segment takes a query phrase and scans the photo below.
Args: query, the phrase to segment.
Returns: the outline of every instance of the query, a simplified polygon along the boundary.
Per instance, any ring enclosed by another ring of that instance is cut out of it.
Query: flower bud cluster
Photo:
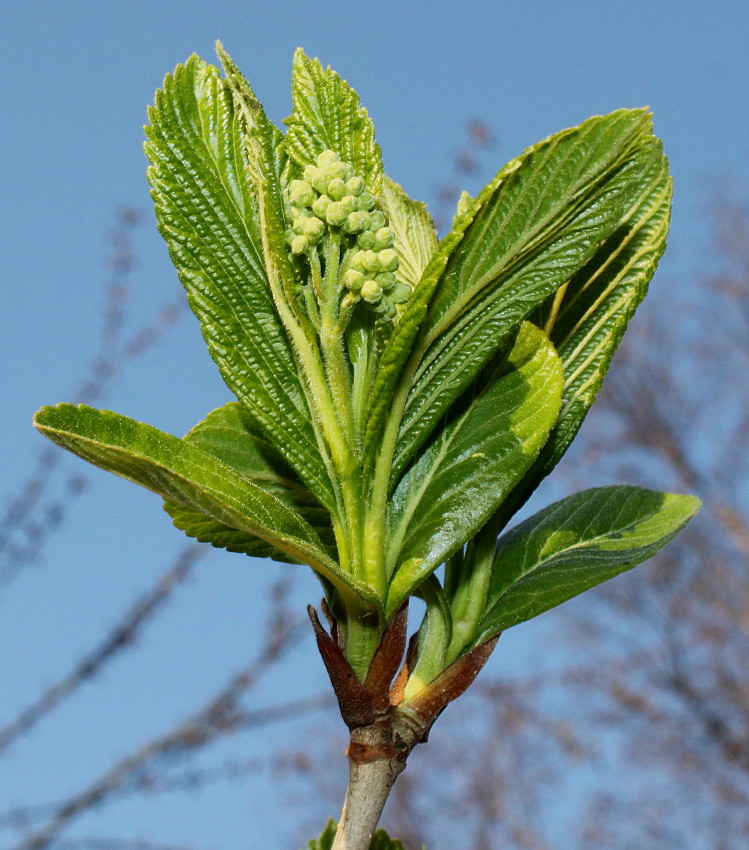
[[[296,255],[302,255],[315,248],[322,238],[326,228],[338,228],[355,239],[355,249],[343,278],[344,284],[356,300],[361,299],[383,320],[392,320],[396,315],[396,305],[407,301],[411,293],[410,287],[397,281],[394,273],[400,263],[394,247],[394,232],[387,226],[384,214],[375,208],[375,200],[361,177],[355,174],[351,164],[340,160],[340,155],[328,149],[317,157],[316,165],[308,165],[303,171],[303,180],[292,180],[288,188],[292,225],[286,236],[291,252]]]

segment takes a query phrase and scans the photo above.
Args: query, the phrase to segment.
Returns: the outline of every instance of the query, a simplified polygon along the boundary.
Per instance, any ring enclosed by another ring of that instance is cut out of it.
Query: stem
[[[349,781],[342,812],[332,850],[369,850],[371,840],[394,782],[405,767],[410,747],[398,738],[394,743],[392,728],[386,724],[352,729],[349,753]]]

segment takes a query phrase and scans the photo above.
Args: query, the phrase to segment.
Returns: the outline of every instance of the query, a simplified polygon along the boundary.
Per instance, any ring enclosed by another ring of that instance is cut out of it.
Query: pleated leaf
[[[411,366],[420,352],[414,350],[415,342],[424,319],[432,296],[448,261],[478,211],[478,203],[474,202],[455,218],[452,229],[437,245],[424,269],[413,295],[407,303],[388,339],[381,356],[375,380],[368,400],[364,441],[365,456],[372,457],[379,442],[384,424],[393,407],[394,396],[399,380],[402,390],[408,391],[412,371]]]
[[[533,317],[549,334],[556,346],[564,366],[565,384],[559,419],[537,462],[539,471],[547,475],[572,442],[603,381],[614,353],[634,312],[646,294],[649,282],[665,249],[670,216],[672,183],[660,141],[653,138],[640,148],[628,169],[632,179],[630,205],[614,233],[607,239],[589,262],[570,280],[569,284],[554,297]]]
[[[109,411],[101,411],[82,405],[63,405],[43,408],[36,414],[35,425],[48,438],[94,464],[156,492],[166,500],[176,502],[192,510],[203,513],[224,524],[255,535],[296,560],[306,562],[343,592],[374,600],[370,589],[354,581],[329,556],[314,529],[295,509],[201,448],[150,426]]]
[[[359,96],[351,86],[329,67],[324,69],[318,59],[308,58],[300,47],[295,53],[292,71],[292,90],[293,112],[285,122],[288,126],[286,141],[288,152],[300,166],[314,164],[318,155],[327,148],[339,153],[342,159],[352,164],[356,173],[364,179],[369,189],[377,196],[382,190],[382,170],[381,151],[375,140],[374,126],[365,108],[360,105]]]
[[[557,355],[545,334],[529,323],[524,323],[505,361],[483,387],[477,387],[477,395],[447,422],[404,475],[392,497],[389,565],[395,570],[387,608],[393,611],[434,570],[476,533],[516,484],[536,457],[557,417],[562,389],[562,369]]]
[[[583,491],[549,506],[500,538],[492,570],[486,612],[480,624],[476,645],[506,629],[530,619],[635,566],[653,555],[682,529],[699,509],[700,501],[692,496],[675,495],[628,486],[610,486]]]
[[[440,279],[421,330],[419,367],[413,376],[400,431],[393,473],[394,479],[451,404],[470,383],[519,323],[570,279],[592,257],[603,242],[616,231],[630,201],[626,194],[632,190],[632,161],[650,137],[650,118],[645,110],[623,110],[604,117],[596,117],[537,144],[507,166],[468,208],[468,215],[478,208]]]
[[[433,222],[423,202],[412,200],[401,186],[385,176],[383,187],[383,208],[395,237],[394,247],[401,259],[397,274],[399,280],[408,284],[415,289],[422,277],[423,273],[437,246],[438,241]]]
[[[256,193],[248,171],[243,119],[217,69],[194,56],[165,80],[150,111],[145,150],[152,164],[148,171],[159,225],[210,350],[226,383],[316,496],[326,505],[332,505],[332,491],[324,463],[319,453],[310,414],[293,355],[276,310],[266,275]],[[266,150],[274,140],[265,139]]]
[[[333,560],[337,558],[335,543],[329,514],[302,483],[274,446],[264,437],[243,406],[237,403],[231,403],[214,411],[187,434],[184,440],[215,457],[298,512],[316,532]],[[276,549],[255,535],[232,527],[175,502],[166,501],[164,506],[176,526],[195,539],[231,551],[288,562],[289,555]]]

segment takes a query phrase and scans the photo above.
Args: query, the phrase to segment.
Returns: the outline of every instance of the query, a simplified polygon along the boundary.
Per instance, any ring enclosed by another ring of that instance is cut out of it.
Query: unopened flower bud
[[[386,271],[375,275],[375,279],[386,292],[392,289],[396,282],[396,276],[392,272]]]
[[[291,242],[291,250],[293,254],[298,255],[305,253],[309,247],[309,240],[303,235],[296,235]]]
[[[374,233],[368,230],[359,234],[357,238],[357,243],[359,247],[365,250],[371,250],[376,242],[376,238]]]
[[[340,201],[344,196],[346,189],[344,181],[337,177],[329,181],[327,189],[327,193],[333,201]]]
[[[364,275],[359,271],[350,268],[344,273],[343,280],[346,287],[353,292],[359,292],[361,289],[365,281]]]
[[[355,197],[351,195],[345,195],[340,202],[343,208],[349,214],[358,211],[358,207],[357,202]]]
[[[340,161],[340,156],[334,151],[327,149],[320,153],[317,158],[317,164],[320,168],[324,168]]]
[[[392,229],[388,227],[382,227],[375,232],[376,241],[373,249],[379,251],[392,247],[394,243],[394,233]],[[370,218],[370,224],[371,222],[371,216]]]
[[[359,210],[371,211],[373,208],[375,203],[374,196],[369,192],[365,190],[358,197]],[[383,219],[383,226],[384,224],[384,217]]]
[[[383,295],[382,288],[372,278],[364,281],[360,292],[362,299],[371,304],[375,304],[381,300]]]
[[[395,304],[404,304],[409,300],[412,294],[412,288],[403,282],[396,282],[392,289],[388,293],[389,299]]]
[[[312,167],[309,176],[309,182],[316,191],[322,194],[327,193],[327,189],[330,179],[325,169]],[[305,169],[305,177],[307,174],[307,169]]]
[[[326,221],[333,226],[341,226],[347,218],[347,214],[339,202],[333,200],[327,207],[325,215]]]
[[[375,273],[382,270],[378,255],[374,251],[368,250],[369,251],[359,252],[361,256],[360,262],[364,270],[371,273]]]
[[[362,219],[362,213],[354,211],[350,213],[343,225],[344,232],[352,234],[361,232],[364,227],[364,223]]]
[[[375,232],[379,231],[381,228],[385,227],[386,222],[384,214],[380,210],[376,210],[371,213],[370,225],[370,229]]]
[[[345,182],[350,172],[350,167],[347,163],[337,162],[327,166],[326,170],[332,179],[341,179]]]
[[[399,258],[395,250],[390,248],[377,252],[377,254],[380,270],[393,272],[399,267]]]
[[[327,209],[331,202],[331,198],[324,194],[316,199],[312,205],[312,210],[316,216],[324,220]]]
[[[364,180],[358,176],[352,176],[346,183],[347,192],[355,196],[361,195],[364,190],[365,186]]]
[[[315,243],[322,237],[324,230],[324,224],[319,218],[313,217],[307,217],[300,220],[302,224],[300,233],[308,238],[311,243]]]
[[[315,197],[312,186],[306,181],[302,180],[292,180],[289,186],[289,197],[291,204],[300,207],[306,207],[311,205]]]
[[[392,321],[397,314],[397,310],[387,296],[383,296],[381,300],[373,309],[374,311],[382,321]]]

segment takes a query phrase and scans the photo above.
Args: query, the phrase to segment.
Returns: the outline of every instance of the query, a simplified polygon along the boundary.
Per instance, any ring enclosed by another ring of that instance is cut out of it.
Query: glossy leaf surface
[[[345,592],[353,592],[365,599],[371,594],[367,588],[356,583],[330,558],[315,531],[293,507],[251,481],[213,455],[176,437],[134,420],[109,411],[100,411],[86,406],[61,405],[41,409],[34,423],[48,438],[94,464],[152,490],[164,498],[205,514],[222,523],[257,536],[294,559],[307,563]]]
[[[207,452],[297,511],[317,533],[331,557],[336,560],[336,550],[329,514],[309,492],[273,445],[264,437],[243,406],[237,403],[231,403],[214,411],[185,436],[185,441]],[[233,528],[206,515],[174,502],[165,502],[165,509],[173,519],[175,525],[191,537],[231,551],[289,562],[289,556],[248,532]]]
[[[604,239],[609,238],[620,225],[632,186],[632,168],[627,167],[650,136],[650,116],[643,110],[623,110],[607,116],[590,119],[578,127],[557,134],[527,150],[520,158],[509,163],[468,208],[477,211],[458,246],[452,253],[431,302],[421,330],[420,348],[423,352],[410,389],[402,421],[394,469],[395,477],[442,416],[522,319],[544,302],[592,257]]]
[[[486,384],[476,387],[476,396],[448,420],[404,475],[393,495],[391,509],[391,549],[387,561],[395,572],[387,607],[393,610],[440,564],[476,533],[512,489],[536,457],[557,417],[562,389],[562,368],[555,351],[545,334],[530,323],[524,323],[512,348],[494,374],[483,376]]]
[[[699,509],[699,500],[690,496],[675,495],[628,486],[610,486],[583,491],[549,506],[500,538],[492,571],[486,612],[479,627],[476,645],[506,629],[532,618],[597,585],[635,566],[653,555],[682,529]]]
[[[295,360],[280,321],[267,281],[257,205],[258,199],[249,176],[243,122],[229,90],[216,69],[194,56],[165,80],[149,113],[146,150],[152,164],[149,172],[158,223],[211,352],[227,384],[314,493],[327,505],[332,504],[331,486],[319,451]]]

